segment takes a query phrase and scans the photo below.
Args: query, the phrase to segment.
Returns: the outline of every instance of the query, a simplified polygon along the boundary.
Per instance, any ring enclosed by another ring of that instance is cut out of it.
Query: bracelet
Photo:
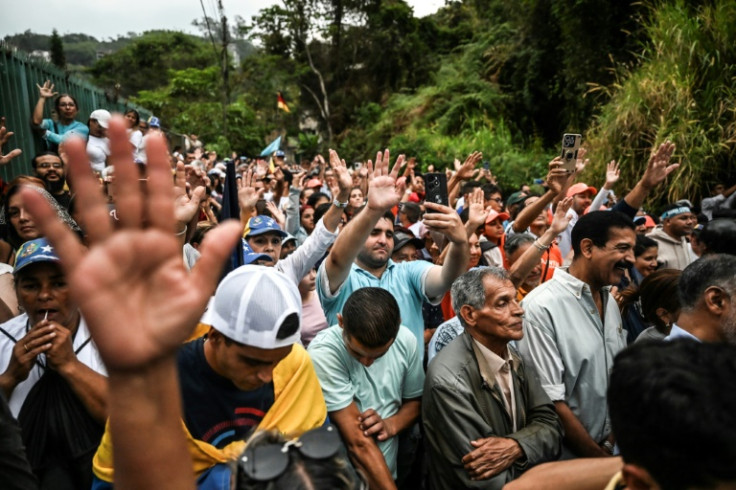
[[[334,199],[332,204],[338,208],[339,208],[343,209],[347,207],[349,203],[349,201],[341,202],[337,199]]]
[[[186,234],[188,227],[186,224],[185,227],[182,231],[176,233],[175,236],[182,236]]]
[[[540,251],[543,252],[549,249],[550,245],[545,246],[541,244],[537,238],[532,244],[532,245]]]

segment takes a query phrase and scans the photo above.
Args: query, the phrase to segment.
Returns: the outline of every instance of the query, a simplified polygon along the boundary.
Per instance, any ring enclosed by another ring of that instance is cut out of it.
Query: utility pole
[[[223,81],[223,136],[227,137],[228,132],[227,113],[227,109],[230,99],[229,76],[229,63],[228,52],[229,36],[227,22],[227,18],[225,15],[222,0],[218,0],[218,7],[221,18],[222,38],[222,65],[221,65]]]

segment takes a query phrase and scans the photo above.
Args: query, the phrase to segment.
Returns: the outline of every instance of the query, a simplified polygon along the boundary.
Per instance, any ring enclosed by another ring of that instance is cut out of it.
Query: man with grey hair
[[[736,345],[736,256],[725,254],[714,254],[705,256],[687,267],[680,277],[678,290],[681,301],[681,311],[677,323],[673,325],[668,339],[687,338],[704,342],[724,342]]]
[[[553,404],[540,385],[534,368],[523,361],[508,342],[522,339],[522,310],[516,299],[516,290],[506,271],[500,268],[490,267],[471,270],[459,277],[452,285],[452,304],[466,331],[438,354],[428,368],[423,398],[423,421],[428,443],[432,488],[475,488],[500,489],[528,468],[542,462],[556,459],[561,451],[562,429]]]

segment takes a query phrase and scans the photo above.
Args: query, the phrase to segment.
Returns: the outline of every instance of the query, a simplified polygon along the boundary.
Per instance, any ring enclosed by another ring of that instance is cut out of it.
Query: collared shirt
[[[343,307],[348,298],[355,290],[366,287],[380,287],[390,292],[396,300],[399,306],[401,318],[401,324],[407,327],[415,335],[418,345],[423,347],[419,349],[422,360],[424,353],[424,322],[422,314],[422,304],[425,300],[433,304],[440,303],[442,295],[436,298],[426,298],[425,285],[427,274],[434,265],[425,261],[417,261],[396,263],[389,259],[387,266],[380,279],[353,263],[348,277],[333,295],[330,291],[330,286],[325,267],[325,261],[321,265],[317,275],[317,282],[316,287],[329,325],[338,325],[337,314],[342,312]]]
[[[514,361],[507,347],[505,350],[505,358],[502,358],[475,339],[473,341],[482,355],[482,360],[478,359],[479,362],[485,362],[487,367],[495,380],[484,379],[487,383],[491,384],[494,382],[498,384],[502,394],[505,408],[513,423],[513,432],[517,432],[516,415],[516,405],[511,371],[514,367],[513,365]],[[483,376],[483,369],[480,374]]]
[[[669,335],[664,339],[666,340],[683,339],[687,339],[694,340],[698,342],[702,341],[689,332],[685,330],[680,327],[676,324],[673,324]]]
[[[325,226],[321,218],[315,226],[314,230],[294,252],[287,257],[278,261],[275,266],[275,268],[289,277],[297,285],[326,253],[329,247],[335,240],[337,236],[337,232],[330,232]]]
[[[604,314],[603,321],[594,301],[590,287],[584,282],[569,274],[566,268],[557,268],[552,279],[542,284],[529,293],[521,304],[525,310],[524,323],[524,338],[517,344],[523,359],[537,368],[542,386],[553,401],[565,401],[593,439],[600,442],[611,432],[606,399],[609,377],[615,355],[626,346],[626,332],[622,326],[622,320],[616,303],[608,286],[596,294],[601,294]],[[564,447],[563,457],[572,457],[572,453]]]

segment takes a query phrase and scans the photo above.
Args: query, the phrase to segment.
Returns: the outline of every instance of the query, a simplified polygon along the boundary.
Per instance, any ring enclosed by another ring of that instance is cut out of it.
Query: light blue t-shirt
[[[332,326],[318,334],[309,345],[308,350],[321,385],[328,412],[338,411],[355,402],[360,413],[372,408],[384,419],[395,415],[402,405],[402,400],[421,397],[425,377],[415,338],[406,327],[401,326],[393,344],[383,356],[375,360],[371,367],[366,367],[348,353],[342,337],[343,329],[339,326]],[[376,442],[383,454],[388,467],[396,479],[396,462],[398,446],[398,438],[394,437],[386,441]]]
[[[414,334],[418,345],[422,346],[420,353],[420,361],[424,355],[424,321],[422,313],[422,304],[426,300],[433,304],[439,303],[443,297],[433,298],[427,298],[425,294],[425,283],[427,274],[434,264],[424,261],[416,261],[396,263],[389,259],[387,267],[380,279],[353,263],[348,277],[335,294],[330,294],[330,286],[327,276],[324,261],[320,267],[317,277],[316,287],[328,324],[334,325],[338,323],[337,314],[342,312],[343,307],[349,297],[355,290],[366,287],[378,287],[389,291],[396,300],[400,310],[401,324],[405,326]]]

